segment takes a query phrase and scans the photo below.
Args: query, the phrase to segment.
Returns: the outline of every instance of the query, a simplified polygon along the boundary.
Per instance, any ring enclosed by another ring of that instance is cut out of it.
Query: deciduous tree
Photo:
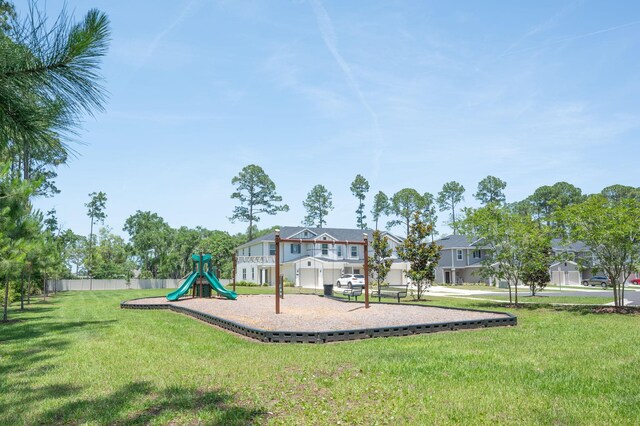
[[[141,276],[157,278],[159,265],[162,264],[171,244],[172,229],[160,216],[149,211],[141,211],[137,210],[135,214],[126,219],[123,230],[129,234],[132,253],[140,260]]]
[[[383,284],[391,268],[393,261],[391,257],[392,253],[392,250],[389,246],[387,238],[379,230],[375,230],[372,237],[371,246],[373,253],[368,259],[368,266],[369,276],[376,282],[379,296],[380,296],[381,285]]]
[[[619,307],[624,305],[624,284],[631,274],[637,271],[640,265],[640,204],[635,200],[626,197],[617,202],[611,202],[605,197],[601,195],[589,196],[583,203],[571,205],[558,212],[554,219],[559,221],[566,232],[566,236],[569,241],[582,241],[589,247],[596,261],[596,266],[607,274],[613,286],[613,292],[615,306]]]
[[[206,238],[202,240],[199,247],[200,247],[203,253],[211,253],[213,264],[219,268],[223,277],[230,278],[232,274],[232,256],[236,245],[234,239],[227,232],[216,230],[211,232]]]
[[[112,234],[110,227],[104,227],[99,230],[95,254],[94,265],[93,269],[95,278],[100,279],[127,279],[131,277],[135,268],[135,264],[130,261],[126,245],[124,239],[118,235]]]
[[[431,284],[435,278],[435,269],[440,258],[440,247],[432,241],[430,243],[428,240],[433,230],[431,225],[422,221],[420,212],[416,211],[411,222],[409,232],[402,244],[397,247],[398,256],[402,259],[410,263],[410,269],[405,273],[412,281],[416,288],[416,294],[417,300],[421,300],[423,294]]]
[[[549,282],[550,278],[549,268],[554,258],[551,243],[551,238],[548,233],[538,232],[541,228],[535,229],[528,233],[528,238],[523,241],[523,249],[526,255],[522,268],[522,281],[530,288],[531,296],[535,296],[537,292],[544,290]]]
[[[466,235],[478,241],[481,246],[486,249],[486,254],[481,262],[480,275],[486,278],[506,282],[509,288],[509,295],[510,303],[518,304],[518,285],[525,283],[527,279],[540,279],[539,272],[545,262],[547,271],[550,263],[550,235],[545,227],[537,226],[531,217],[514,213],[506,207],[495,204],[490,204],[478,209],[465,208],[466,218],[460,225]]]

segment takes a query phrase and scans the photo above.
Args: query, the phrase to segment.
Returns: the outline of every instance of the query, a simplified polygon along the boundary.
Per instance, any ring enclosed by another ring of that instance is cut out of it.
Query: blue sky
[[[637,186],[640,149],[640,3],[632,1],[533,1],[527,2],[491,1],[189,1],[126,2],[77,0],[66,3],[78,19],[91,6],[106,12],[111,19],[113,39],[102,69],[110,95],[105,112],[87,119],[74,146],[79,155],[59,170],[58,185],[63,192],[54,198],[35,202],[43,210],[56,207],[62,225],[84,235],[90,229],[84,206],[91,191],[107,192],[107,224],[120,234],[125,219],[139,209],[158,213],[172,226],[199,226],[238,232],[247,224],[229,222],[233,207],[231,179],[248,163],[262,165],[291,209],[289,213],[263,217],[260,226],[299,225],[305,213],[301,203],[314,184],[324,184],[333,194],[334,210],[328,215],[328,227],[354,227],[357,204],[348,187],[358,172],[372,184],[366,207],[379,189],[390,195],[406,186],[436,194],[445,182],[456,179],[466,187],[464,206],[477,206],[473,197],[478,181],[490,173],[507,181],[507,201],[521,200],[540,186],[565,180],[590,193],[615,183]],[[58,11],[62,2],[50,1],[45,5],[50,16]],[[17,1],[18,10],[25,10],[25,2]]]

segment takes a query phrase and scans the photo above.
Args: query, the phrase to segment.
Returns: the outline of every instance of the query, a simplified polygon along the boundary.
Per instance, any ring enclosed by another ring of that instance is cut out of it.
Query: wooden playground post
[[[364,245],[364,271],[365,279],[365,309],[369,309],[369,288],[368,253],[368,237],[367,233],[363,233]]]
[[[275,306],[276,314],[280,314],[280,295],[279,291],[280,279],[280,255],[279,257],[280,249],[280,230],[276,228],[275,233],[275,277],[276,275],[275,284]]]
[[[365,308],[369,308],[369,294],[368,259],[368,235],[363,232],[363,241],[344,241],[336,240],[326,241],[326,244],[336,245],[337,244],[343,244],[347,246],[347,250],[349,245],[356,245],[364,247],[365,298]],[[305,243],[318,244],[318,240],[314,239],[299,239],[281,238],[279,228],[275,232],[275,242],[276,248],[275,259],[276,277],[280,277],[280,243],[287,242],[300,244]],[[278,298],[280,278],[276,278],[276,313],[279,315],[280,311],[279,296]]]

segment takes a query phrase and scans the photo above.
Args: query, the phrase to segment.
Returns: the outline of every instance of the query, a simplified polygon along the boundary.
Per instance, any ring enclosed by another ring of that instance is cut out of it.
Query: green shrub
[[[260,285],[257,283],[246,281],[237,281],[235,285],[237,286],[244,287],[256,287]]]
[[[10,303],[18,299],[19,298],[19,294],[18,292],[17,294],[10,284],[9,288],[8,299]],[[0,289],[0,305],[4,305],[5,289],[4,284]]]

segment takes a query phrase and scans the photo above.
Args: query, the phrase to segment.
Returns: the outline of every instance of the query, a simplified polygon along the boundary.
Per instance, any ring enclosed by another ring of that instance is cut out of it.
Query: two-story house
[[[358,274],[364,273],[364,246],[353,244],[332,244],[333,241],[362,242],[366,232],[371,241],[373,230],[329,228],[284,227],[279,231],[282,239],[292,239],[313,240],[312,243],[299,243],[285,242],[280,244],[281,275],[288,281],[302,287],[321,289],[324,284],[335,284],[341,275],[353,273]],[[270,233],[248,242],[236,248],[237,263],[236,280],[272,285],[275,281],[275,233]],[[383,232],[392,250],[393,265],[386,281],[393,284],[405,284],[407,280],[403,272],[409,268],[409,264],[397,258],[396,248],[403,240],[387,232]],[[369,255],[373,253],[369,245]]]
[[[475,241],[463,235],[453,235],[438,239],[436,243],[441,246],[441,257],[436,272],[436,283],[452,284],[485,282],[492,283],[491,281],[481,277],[478,272],[482,265],[481,261],[489,255],[488,249],[482,245],[481,241]],[[580,242],[565,244],[559,239],[553,239],[552,244],[552,250],[556,260],[549,267],[550,283],[554,285],[578,285],[584,280],[589,278],[593,275],[595,262],[589,248],[584,243]],[[498,284],[494,279],[492,284]]]
[[[580,242],[565,244],[561,239],[552,239],[552,250],[557,261],[550,265],[550,270],[551,284],[556,285],[579,285],[582,281],[592,277],[597,270],[595,258],[589,247]]]
[[[487,282],[478,273],[481,266],[481,261],[486,257],[487,253],[486,248],[474,241],[462,235],[450,235],[437,240],[435,243],[441,246],[440,259],[436,268],[435,275],[435,283],[453,284]]]

